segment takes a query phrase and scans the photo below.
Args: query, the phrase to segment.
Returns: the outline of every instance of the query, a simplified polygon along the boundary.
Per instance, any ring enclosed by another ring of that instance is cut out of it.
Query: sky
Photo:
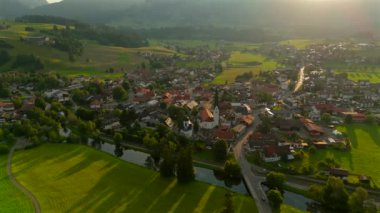
[[[54,3],[62,1],[63,0],[47,0],[48,3]]]

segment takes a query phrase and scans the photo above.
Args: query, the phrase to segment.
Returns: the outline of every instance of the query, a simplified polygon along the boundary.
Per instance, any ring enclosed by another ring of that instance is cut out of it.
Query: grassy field
[[[43,212],[173,212],[218,212],[223,205],[226,189],[199,182],[194,182],[182,185],[177,183],[175,179],[162,179],[157,172],[124,162],[112,156],[84,146],[55,144],[46,144],[34,149],[16,152],[14,158],[13,171],[18,180],[36,196],[40,203]],[[237,212],[255,212],[256,207],[251,197],[240,195],[234,195],[234,204]]]
[[[293,46],[298,49],[304,49],[308,46],[314,44],[318,44],[323,42],[320,40],[305,40],[299,39],[295,39],[293,40],[289,40],[281,41],[280,44],[284,45],[288,45]]]
[[[34,212],[34,208],[33,205],[29,199],[29,198],[24,195],[23,192],[14,186],[7,176],[6,169],[7,156],[5,155],[0,155],[0,212],[8,213],[17,212]]]
[[[237,51],[232,53],[230,58],[227,63],[227,67],[221,74],[217,76],[213,82],[215,84],[219,84],[230,83],[234,82],[236,77],[241,74],[249,72],[255,75],[262,71],[269,71],[274,69],[280,66],[277,62],[268,59],[261,55],[248,53],[244,53]]]
[[[14,48],[8,50],[11,55],[24,54],[33,54],[39,57],[44,63],[48,71],[57,73],[71,77],[81,75],[105,78],[117,78],[122,76],[127,71],[135,68],[145,60],[140,54],[146,53],[150,53],[162,55],[173,55],[177,52],[158,46],[153,46],[137,48],[128,48],[100,45],[92,41],[83,40],[84,48],[83,55],[76,58],[75,62],[69,62],[67,53],[66,53],[51,47],[43,46],[21,42],[19,38],[25,36],[40,35],[39,30],[44,29],[52,29],[54,25],[50,24],[28,24],[12,22],[6,22],[12,26],[8,29],[0,31],[0,39],[14,46]],[[0,72],[9,69],[11,64],[0,67]],[[37,30],[30,32],[25,31],[25,27],[30,26]],[[112,68],[117,72],[113,73],[109,73],[105,71]],[[58,26],[58,28],[62,28],[64,26]]]
[[[285,204],[281,205],[281,207],[280,212],[283,213],[303,213],[305,212],[301,210]]]
[[[262,44],[257,43],[237,42],[224,41],[208,40],[177,40],[174,39],[170,40],[149,40],[150,45],[153,46],[162,46],[173,45],[185,48],[207,47],[207,48],[212,49],[216,49],[235,50],[239,50],[246,49],[251,50],[259,48]]]
[[[362,175],[362,174],[370,176],[378,187],[380,186],[380,168],[377,164],[377,162],[380,162],[380,126],[373,126],[365,124],[351,124],[337,128],[341,131],[346,133],[350,139],[352,144],[352,150],[349,152],[340,151],[331,149],[323,150],[318,150],[315,154],[311,155],[306,155],[302,162],[298,161],[293,163],[296,168],[300,168],[304,165],[308,165],[310,164],[317,165],[318,162],[321,161],[330,155],[332,157],[340,163],[342,168],[348,169],[350,171],[354,174]]]

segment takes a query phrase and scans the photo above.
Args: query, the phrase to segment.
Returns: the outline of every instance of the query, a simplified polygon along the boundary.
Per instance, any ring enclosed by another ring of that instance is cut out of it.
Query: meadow
[[[7,159],[7,155],[0,155],[0,212],[8,213],[19,212],[31,213],[34,212],[34,207],[32,203],[26,195],[15,186],[13,184],[10,180],[7,175],[6,168]]]
[[[233,83],[238,75],[249,72],[253,74],[253,75],[257,75],[261,71],[269,71],[274,69],[280,66],[276,61],[270,60],[263,56],[258,54],[247,53],[243,53],[238,51],[234,51],[227,62],[227,66],[222,73],[217,76],[213,82],[213,84],[218,84]]]
[[[183,48],[191,48],[202,47],[206,47],[210,49],[221,49],[235,51],[243,49],[254,50],[252,49],[257,49],[263,45],[259,43],[239,42],[226,41],[212,40],[185,40],[187,39],[179,40],[172,39],[170,40],[149,40],[150,45],[153,46],[169,46],[167,45],[175,46],[179,46]]]
[[[352,147],[351,151],[341,151],[333,149],[319,150],[314,154],[306,154],[304,159],[301,161],[297,161],[292,163],[296,168],[300,168],[304,165],[317,165],[318,161],[323,161],[327,157],[333,157],[340,164],[342,168],[349,170],[353,174],[370,176],[378,188],[380,185],[380,168],[376,162],[380,162],[380,127],[375,125],[363,124],[350,124],[338,127],[338,130],[347,134],[352,143]]]
[[[42,212],[173,212],[218,212],[223,206],[226,189],[208,184],[195,181],[187,184],[177,184],[176,179],[163,179],[157,172],[122,161],[112,156],[85,146],[64,144],[45,144],[33,149],[15,152],[12,168],[15,176],[19,182],[32,192],[40,202]],[[239,194],[235,194],[233,199],[236,212],[256,212],[256,205],[250,197]]]
[[[20,23],[7,21],[6,23],[12,26],[8,29],[0,31],[0,39],[12,45],[14,48],[8,50],[11,55],[24,54],[33,54],[40,58],[44,63],[47,71],[56,73],[70,77],[74,77],[80,75],[104,78],[118,78],[122,76],[129,70],[134,69],[141,64],[145,59],[140,54],[149,53],[164,55],[171,55],[178,54],[174,51],[160,46],[153,46],[137,48],[128,48],[112,46],[104,46],[88,40],[83,40],[84,50],[81,56],[76,58],[74,62],[69,61],[67,53],[51,47],[25,43],[20,41],[20,37],[29,36],[34,36],[41,35],[38,30],[45,29],[53,29],[54,25],[50,24]],[[0,67],[0,72],[10,68],[10,64]],[[32,27],[36,30],[30,33],[24,29],[27,27]],[[106,71],[112,67],[116,72],[110,73]],[[65,27],[58,25],[58,28]]]
[[[314,40],[298,39],[292,39],[294,40],[289,40],[281,41],[280,44],[283,45],[289,45],[294,47],[298,49],[305,49],[306,47],[315,44],[319,44],[323,42],[320,40]]]

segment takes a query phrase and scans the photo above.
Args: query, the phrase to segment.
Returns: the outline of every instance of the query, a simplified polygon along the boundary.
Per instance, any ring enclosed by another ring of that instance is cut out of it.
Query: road
[[[15,150],[20,144],[20,140],[18,140],[14,146],[13,146],[8,155],[7,164],[7,175],[13,184],[18,188],[28,197],[29,197],[32,202],[34,206],[35,210],[36,213],[40,213],[40,206],[38,201],[33,194],[29,191],[23,186],[19,183],[13,175],[11,169],[12,157]]]
[[[257,208],[260,213],[268,213],[272,212],[271,208],[267,199],[265,192],[262,188],[261,183],[265,180],[264,176],[255,175],[252,170],[252,168],[250,164],[247,160],[244,154],[244,146],[248,139],[250,135],[256,128],[260,123],[259,116],[258,118],[258,113],[255,113],[255,119],[254,125],[249,128],[244,135],[237,140],[233,149],[235,157],[238,161],[240,165],[243,177],[247,185],[248,190],[255,201]]]
[[[301,68],[299,74],[297,83],[294,90],[294,93],[298,92],[302,87],[304,79],[304,74],[305,66]]]

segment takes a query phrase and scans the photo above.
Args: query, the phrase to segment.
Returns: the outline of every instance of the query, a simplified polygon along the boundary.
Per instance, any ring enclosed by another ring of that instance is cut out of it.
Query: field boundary
[[[13,184],[19,189],[28,197],[29,197],[33,204],[36,213],[40,213],[41,212],[39,203],[38,201],[32,193],[19,183],[16,179],[12,174],[11,165],[12,161],[12,157],[15,150],[17,146],[18,142],[16,142],[16,143],[11,149],[8,155],[7,164],[7,175]]]

